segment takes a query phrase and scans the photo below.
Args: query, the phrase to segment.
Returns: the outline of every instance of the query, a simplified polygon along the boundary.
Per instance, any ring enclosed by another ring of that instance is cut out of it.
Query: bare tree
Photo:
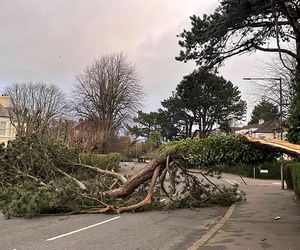
[[[100,146],[105,152],[105,145],[108,140],[116,135],[121,127],[123,127],[133,116],[140,106],[142,91],[139,78],[136,69],[132,64],[128,62],[126,57],[121,53],[102,57],[96,60],[81,73],[76,76],[77,84],[74,93],[77,111],[80,116],[85,119],[85,131],[84,141],[90,141],[91,146]]]
[[[295,92],[296,81],[295,77],[296,73],[296,60],[288,56],[283,56],[282,58],[276,57],[272,57],[270,61],[266,62],[261,66],[257,74],[272,78],[281,78],[282,85],[283,107],[283,113],[285,118],[287,118],[289,112],[291,101],[294,96]],[[280,82],[277,80],[273,80],[271,79],[266,82],[261,82],[263,83],[256,82],[256,85],[259,90],[257,93],[261,93],[261,99],[267,100],[267,101],[271,102],[279,107],[280,103]],[[281,60],[284,60],[284,67],[282,64]]]
[[[39,82],[35,83],[29,82],[25,82],[21,83],[14,83],[8,86],[5,91],[10,96],[10,109],[12,120],[12,124],[16,127],[17,136],[22,137],[37,134],[49,135],[50,131],[49,130],[51,123],[56,119],[61,117],[65,112],[67,108],[67,104],[65,96],[61,90],[54,85],[49,85]]]

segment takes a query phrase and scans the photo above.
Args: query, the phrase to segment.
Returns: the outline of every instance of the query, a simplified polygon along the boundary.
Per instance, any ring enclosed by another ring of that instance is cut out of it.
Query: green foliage
[[[292,102],[291,108],[290,112],[291,114],[289,118],[289,122],[288,139],[291,142],[296,144],[300,144],[300,70],[298,70],[297,73],[297,79],[298,85],[296,88],[296,92]]]
[[[207,199],[203,198],[199,193],[192,192],[191,195],[187,196],[184,198],[179,200],[171,201],[167,204],[167,208],[198,208],[217,205],[220,206],[229,206],[236,202],[244,201],[245,199],[245,193],[238,190],[237,187],[229,187],[221,186],[219,187],[221,191],[222,192],[213,192],[211,196]],[[161,208],[166,209],[164,206]]]
[[[137,124],[131,127],[129,125],[127,128],[130,134],[134,135],[136,138],[140,137],[144,137],[148,139],[151,133],[159,131],[163,139],[168,140],[173,139],[176,135],[178,131],[176,118],[173,113],[165,110],[159,109],[158,112],[145,113],[141,111],[138,111],[138,116],[133,121]],[[162,104],[164,107],[164,100]]]
[[[222,0],[219,7],[210,15],[203,14],[203,17],[191,16],[191,22],[192,26],[190,30],[185,30],[179,35],[180,39],[179,44],[183,49],[177,59],[183,61],[192,60],[196,60],[197,64],[210,67],[219,66],[229,57],[244,53],[258,50],[267,51],[276,51],[276,46],[273,50],[266,46],[278,34],[278,38],[280,42],[286,42],[290,41],[290,37],[297,37],[294,39],[299,40],[299,36],[300,31],[294,28],[294,22],[298,22],[299,16],[299,12],[297,12],[298,0],[255,1],[249,0]],[[297,59],[296,51],[290,50],[280,50],[284,53]],[[278,33],[277,32],[274,19],[275,14],[281,22],[278,26]]]
[[[232,136],[210,136],[210,137],[198,140],[189,139],[173,142],[163,145],[162,150],[166,150],[170,147],[174,148],[174,150],[186,160],[190,167],[210,169],[222,166],[238,166],[241,164],[245,164],[252,165],[269,161],[274,159],[274,155],[270,152],[262,151],[253,147],[245,142],[241,138]]]
[[[260,119],[263,119],[264,121],[268,121],[276,119],[279,119],[279,112],[277,106],[265,100],[261,100],[260,103],[255,106],[252,112],[251,119],[249,123],[247,124],[258,124]]]
[[[148,145],[151,146],[155,149],[159,148],[162,143],[162,137],[160,132],[158,131],[154,131],[149,134],[149,137],[147,141],[146,140],[146,144],[150,144]]]
[[[29,138],[22,138],[9,142],[6,148],[0,146],[0,208],[7,217],[14,216],[31,216],[46,213],[53,213],[79,210],[85,206],[95,206],[99,205],[98,201],[81,197],[82,192],[74,180],[61,173],[62,171],[81,181],[87,188],[85,195],[98,197],[100,192],[105,191],[115,180],[114,178],[100,175],[89,169],[80,167],[80,163],[79,159],[80,151],[78,148],[71,148],[62,143],[53,141],[38,137],[33,137]],[[117,154],[112,154],[103,156],[95,155],[81,155],[82,161],[86,163],[99,164],[103,169],[116,167],[120,159]],[[119,187],[119,183],[115,187]]]
[[[137,137],[142,136],[148,138],[151,132],[152,132],[157,130],[159,125],[158,124],[157,120],[158,118],[158,114],[157,112],[153,112],[147,113],[140,111],[138,111],[138,116],[134,118],[134,122],[138,125],[132,127],[128,127],[129,132]]]
[[[166,138],[166,141],[175,139],[178,134],[184,135],[184,138],[191,137],[192,135],[192,128],[195,121],[194,117],[191,113],[187,111],[186,106],[184,102],[177,94],[173,95],[166,99],[161,102],[163,108],[159,110],[159,119],[161,127],[162,136]]]
[[[285,164],[291,171],[292,179],[293,183],[293,187],[295,191],[295,192],[300,199],[300,162],[289,162]]]
[[[50,182],[48,188],[37,186],[35,182],[26,181],[19,183],[13,187],[9,186],[4,187],[0,187],[0,208],[7,217],[16,216],[23,216],[30,217],[39,214],[57,212],[59,212],[59,205],[65,201],[74,197],[74,190],[79,189],[72,183],[68,179],[64,179],[54,182],[55,181]]]
[[[180,84],[177,87],[177,93],[180,99],[182,100],[187,113],[192,113],[195,120],[199,127],[202,136],[209,134],[209,132],[215,124],[223,124],[228,123],[229,119],[241,119],[245,113],[246,109],[246,102],[241,99],[241,95],[238,87],[233,85],[230,81],[226,81],[224,78],[208,72],[207,70],[200,69],[184,77]]]
[[[293,185],[295,192],[298,196],[299,198],[300,196],[300,164],[298,163],[297,165],[293,167],[292,174],[293,181]]]
[[[116,153],[105,154],[85,153],[81,153],[80,156],[80,161],[84,164],[85,164],[98,167],[98,168],[117,171],[119,170],[119,165],[121,158],[120,154]]]
[[[9,183],[10,184],[16,183],[27,174],[29,174],[43,180],[47,181],[52,179],[54,174],[54,168],[58,167],[63,170],[68,170],[74,168],[71,162],[78,162],[78,158],[79,150],[76,148],[71,148],[60,142],[48,141],[46,139],[34,136],[27,138],[21,138],[13,141],[9,141],[7,147],[2,149],[0,153],[0,181],[3,184]]]

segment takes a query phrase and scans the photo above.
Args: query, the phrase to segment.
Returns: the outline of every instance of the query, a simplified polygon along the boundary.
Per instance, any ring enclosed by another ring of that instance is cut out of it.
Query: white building
[[[15,139],[16,135],[16,131],[14,126],[12,125],[10,112],[9,111],[9,97],[5,95],[1,95],[3,96],[0,96],[0,143],[5,143],[6,145],[8,141],[11,140]]]

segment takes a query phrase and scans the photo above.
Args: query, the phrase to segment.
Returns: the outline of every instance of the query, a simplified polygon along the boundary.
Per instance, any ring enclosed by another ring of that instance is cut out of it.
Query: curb
[[[237,203],[233,203],[235,204],[232,204],[226,213],[218,223],[212,228],[202,237],[197,241],[190,247],[186,250],[196,250],[198,249],[202,246],[209,240],[210,240],[213,236],[226,222],[229,219],[237,205]]]

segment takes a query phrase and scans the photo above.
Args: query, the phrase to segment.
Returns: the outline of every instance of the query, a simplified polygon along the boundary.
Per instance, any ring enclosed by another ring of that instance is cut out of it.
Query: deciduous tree
[[[68,107],[65,95],[59,88],[54,85],[49,85],[39,82],[36,83],[28,82],[22,83],[14,83],[8,86],[5,91],[10,96],[10,100],[12,123],[16,129],[17,137],[31,136],[32,134],[43,135],[49,135],[52,123],[66,114]]]
[[[121,53],[102,57],[96,60],[89,66],[84,69],[83,72],[77,75],[77,84],[74,92],[74,96],[76,104],[76,109],[79,115],[85,119],[87,128],[85,132],[88,132],[88,136],[84,139],[90,142],[90,146],[97,146],[101,151],[105,151],[105,145],[108,140],[116,135],[121,128],[132,118],[136,111],[140,106],[140,101],[142,96],[142,92],[139,78],[135,66],[128,62],[127,58]]]

